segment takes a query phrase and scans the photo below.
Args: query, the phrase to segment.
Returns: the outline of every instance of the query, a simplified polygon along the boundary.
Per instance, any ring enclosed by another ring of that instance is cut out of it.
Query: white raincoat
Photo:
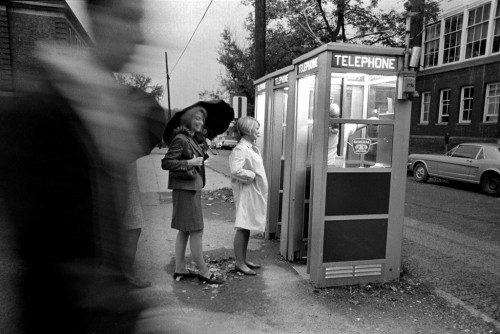
[[[230,155],[229,160],[230,169],[232,177],[232,186],[236,209],[236,213],[235,228],[240,228],[244,229],[264,232],[267,218],[267,207],[268,185],[262,158],[259,149],[254,145],[245,139],[241,139]]]

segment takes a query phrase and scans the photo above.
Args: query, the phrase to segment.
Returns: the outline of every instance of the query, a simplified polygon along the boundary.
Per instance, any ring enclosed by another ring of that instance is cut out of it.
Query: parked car
[[[414,179],[418,182],[425,182],[431,177],[437,177],[443,179],[479,184],[485,193],[491,195],[496,195],[500,194],[500,145],[489,143],[464,143],[455,147],[443,155],[421,154],[411,154],[408,159],[408,169],[413,172]]]
[[[224,149],[232,149],[237,145],[238,141],[233,137],[222,137],[221,142],[221,148]]]
[[[220,137],[218,136],[212,140],[210,146],[213,149],[221,149],[222,145],[222,141]]]

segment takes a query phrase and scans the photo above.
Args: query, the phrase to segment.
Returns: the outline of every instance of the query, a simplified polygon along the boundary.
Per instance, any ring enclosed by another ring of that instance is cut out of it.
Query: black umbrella
[[[206,130],[205,137],[211,140],[228,129],[230,123],[234,118],[234,111],[227,103],[221,100],[216,100],[214,101],[200,101],[176,113],[168,123],[163,134],[164,141],[169,145],[173,139],[175,129],[179,127],[181,116],[188,110],[196,106],[201,106],[207,111],[207,118],[203,128]]]

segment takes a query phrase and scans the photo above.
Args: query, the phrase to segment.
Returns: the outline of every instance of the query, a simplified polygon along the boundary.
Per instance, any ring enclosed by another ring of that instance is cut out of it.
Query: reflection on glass
[[[340,108],[338,116],[331,113],[329,117],[338,117],[346,119],[364,119],[377,118],[381,115],[390,115],[393,119],[394,111],[394,104],[396,92],[396,76],[389,76],[373,75],[358,73],[332,73],[331,78],[330,101],[331,110],[333,104]]]
[[[307,137],[307,155],[306,164],[310,165],[311,158],[312,152],[312,145],[313,141],[312,134],[313,119],[314,105],[314,98],[316,82],[316,76],[314,75],[313,75],[298,79],[298,86],[297,111],[300,116],[304,116],[307,115],[308,132]],[[303,120],[303,117],[299,118]]]
[[[265,93],[261,93],[256,96],[256,111],[255,115],[257,120],[260,124],[260,128],[259,131],[261,135],[256,141],[257,146],[261,152],[262,155],[263,153],[264,136],[265,124],[265,103],[266,95]]]
[[[288,97],[288,87],[283,89],[279,89],[274,91],[274,100],[273,98],[274,103],[273,107],[274,113],[281,114],[282,129],[281,132],[281,158],[284,159],[285,151],[286,126],[287,109]]]
[[[328,159],[327,164],[330,166],[344,168],[390,168],[392,164],[393,125],[384,125],[368,124],[350,123],[342,124],[336,123],[331,123],[329,129],[328,152]]]

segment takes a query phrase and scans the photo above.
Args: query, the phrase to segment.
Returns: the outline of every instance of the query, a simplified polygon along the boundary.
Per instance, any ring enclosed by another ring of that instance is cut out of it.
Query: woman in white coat
[[[247,260],[246,256],[250,233],[251,230],[265,232],[266,218],[268,185],[267,179],[259,149],[255,145],[256,139],[260,136],[259,131],[260,123],[252,117],[244,117],[238,120],[236,126],[241,138],[239,142],[232,152],[229,158],[230,169],[232,178],[232,186],[236,209],[234,248],[236,261],[236,270],[247,275],[257,275],[253,269],[257,269],[261,267]]]

